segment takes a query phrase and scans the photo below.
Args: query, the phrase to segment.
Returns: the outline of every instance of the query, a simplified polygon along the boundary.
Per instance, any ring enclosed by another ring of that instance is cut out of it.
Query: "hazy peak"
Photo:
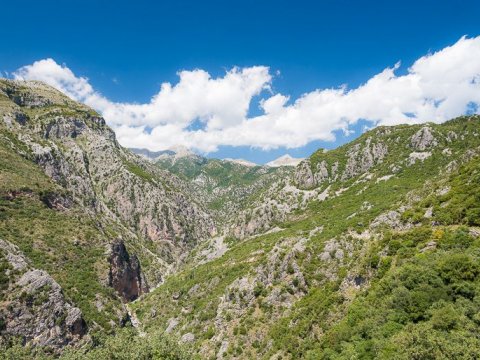
[[[286,154],[276,159],[265,164],[265,165],[270,167],[291,166],[295,166],[299,164],[299,163],[305,159],[301,158],[295,158],[288,154]]]
[[[225,158],[224,161],[227,161],[239,164],[245,166],[252,167],[257,166],[259,165],[255,163],[244,159],[237,159],[229,158]]]

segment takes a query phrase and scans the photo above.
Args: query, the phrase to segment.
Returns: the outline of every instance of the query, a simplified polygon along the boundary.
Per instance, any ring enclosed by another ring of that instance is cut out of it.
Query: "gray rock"
[[[190,343],[195,341],[195,335],[192,333],[186,333],[181,337],[181,341],[185,343]]]
[[[141,295],[148,292],[149,288],[141,269],[139,261],[136,255],[130,255],[127,250],[122,240],[116,240],[111,246],[111,251],[109,259],[110,264],[109,281],[109,285],[115,289],[122,299],[126,302],[132,301],[136,299]]]
[[[437,245],[438,244],[434,241],[431,241],[427,243],[425,247],[420,250],[420,252],[423,252],[421,253],[428,251],[436,249]]]
[[[434,136],[430,127],[426,126],[424,127],[423,127],[414,134],[411,138],[411,146],[415,149],[420,151],[424,151],[428,148],[436,146],[438,143]]]
[[[431,218],[433,215],[433,207],[428,207],[430,208],[427,208],[424,214],[424,217],[427,218]]]
[[[297,185],[301,188],[306,188],[306,189],[315,187],[317,184],[317,182],[311,168],[310,160],[304,160],[295,168],[294,179]]]
[[[426,152],[413,152],[409,154],[409,157],[407,161],[407,164],[410,166],[414,164],[418,161],[422,162],[424,161],[432,155],[433,154],[429,151],[424,151]]]
[[[343,259],[344,255],[344,253],[342,249],[337,249],[339,250],[336,250],[335,254],[335,258],[338,259]]]
[[[28,262],[17,246],[10,243],[1,239],[0,240],[0,248],[5,254],[7,260],[13,268],[15,270],[25,270],[28,266]]]
[[[346,165],[342,176],[342,180],[346,180],[366,172],[377,164],[382,162],[388,151],[387,145],[381,142],[376,143],[372,143],[372,139],[368,138],[364,144],[357,143],[348,151],[347,156],[348,156]]]
[[[374,219],[370,226],[372,229],[377,228],[383,225],[385,225],[394,229],[400,230],[405,229],[410,227],[408,224],[404,225],[401,220],[401,216],[399,212],[395,211],[388,211],[388,212],[381,214]]]
[[[179,322],[178,318],[171,318],[168,320],[168,324],[167,327],[165,331],[167,333],[171,333],[176,327],[179,323]]]
[[[9,306],[0,311],[1,315],[5,320],[5,327],[1,335],[6,337],[17,336],[23,338],[25,342],[34,346],[48,346],[58,351],[67,344],[78,342],[87,333],[87,326],[83,319],[81,310],[73,306],[65,300],[60,285],[45,271],[35,269],[26,271],[15,284],[12,289],[15,289],[8,295]]]

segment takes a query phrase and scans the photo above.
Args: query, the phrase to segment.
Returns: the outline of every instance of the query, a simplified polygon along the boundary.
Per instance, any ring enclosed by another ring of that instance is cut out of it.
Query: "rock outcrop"
[[[314,174],[312,170],[310,160],[303,161],[297,166],[295,170],[294,177],[295,182],[299,187],[304,188],[314,188],[317,184]]]
[[[48,347],[57,352],[65,345],[79,342],[88,330],[80,309],[74,306],[66,300],[59,284],[46,272],[42,270],[30,268],[28,261],[15,245],[0,239],[0,250],[11,266],[11,270],[6,270],[9,281],[9,285],[0,307],[0,318],[4,326],[0,330],[1,336],[6,339],[10,337],[21,337],[26,344],[34,346]]]
[[[382,161],[388,152],[387,146],[381,142],[372,142],[372,138],[367,138],[364,144],[356,144],[348,151],[347,156],[348,156],[346,165],[342,176],[342,180],[346,180],[366,172],[374,166]]]
[[[428,148],[436,146],[438,143],[434,136],[431,128],[427,126],[424,126],[411,137],[410,146],[416,150],[423,151]]]
[[[147,293],[149,289],[147,282],[141,270],[140,263],[136,255],[130,255],[127,250],[123,241],[117,239],[111,246],[109,260],[110,264],[109,281],[109,285],[115,289],[124,302],[129,302],[135,300],[141,295]]]

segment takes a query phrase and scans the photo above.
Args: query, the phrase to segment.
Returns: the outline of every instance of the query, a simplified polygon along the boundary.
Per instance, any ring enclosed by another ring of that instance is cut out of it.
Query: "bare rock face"
[[[127,250],[122,240],[116,240],[111,246],[109,281],[109,285],[117,291],[123,301],[127,302],[135,300],[141,295],[149,292],[149,288],[141,269],[139,261],[136,255],[130,255]]]
[[[405,230],[411,227],[411,224],[404,224],[401,219],[401,215],[399,212],[391,210],[381,214],[374,219],[370,226],[373,229],[383,226],[386,226],[396,230]]]
[[[299,187],[304,188],[311,188],[317,185],[314,175],[311,168],[310,160],[305,160],[300,163],[295,169],[294,178],[295,182]]]
[[[341,178],[342,181],[347,180],[353,177],[364,173],[382,161],[388,153],[388,149],[385,143],[379,142],[372,142],[372,138],[368,138],[364,144],[359,143],[352,146],[347,153],[347,162]],[[329,171],[329,164],[324,160],[320,161],[313,169],[309,158],[298,165],[295,170],[294,177],[295,182],[300,188],[307,189],[315,188],[325,182],[335,181],[339,174],[337,174],[338,168],[338,162],[332,164]]]
[[[36,269],[30,269],[27,260],[17,247],[8,242],[0,240],[0,249],[10,265],[12,270],[7,270],[10,281],[8,290],[0,306],[0,315],[3,325],[0,333],[3,338],[20,337],[28,344],[34,346],[49,347],[56,352],[66,345],[76,343],[86,334],[88,330],[80,309],[75,307],[66,300],[59,284],[45,271]]]
[[[346,180],[366,172],[367,171],[377,164],[383,161],[388,152],[387,146],[383,143],[373,143],[369,137],[363,147],[359,144],[357,144],[350,149],[347,154],[348,156],[346,167],[341,180]]]
[[[426,126],[424,127],[423,127],[414,134],[411,138],[411,145],[414,149],[422,151],[426,150],[428,148],[436,146],[438,143],[434,136],[430,127]]]
[[[20,251],[17,246],[1,239],[0,240],[0,249],[3,254],[6,258],[12,269],[17,271],[21,271],[27,268],[28,264],[27,260]]]
[[[317,164],[316,168],[317,170],[315,174],[315,179],[317,183],[318,184],[323,183],[321,182],[329,180],[329,172],[327,168],[328,166],[327,162],[324,159],[323,161]],[[333,175],[335,171],[332,167],[332,173]]]
[[[84,335],[87,329],[80,310],[65,301],[60,285],[45,271],[35,269],[27,271],[17,282],[20,291],[11,299],[9,308],[11,309],[6,315],[6,326],[5,333],[12,335],[21,336],[34,345],[60,347],[65,345]]]
[[[98,217],[102,224],[112,221],[118,224],[123,233],[135,234],[144,251],[138,251],[139,257],[148,256],[156,263],[145,271],[153,283],[162,274],[179,264],[185,255],[203,240],[215,235],[217,231],[213,217],[205,206],[191,197],[185,182],[177,177],[134,155],[119,145],[115,138],[115,134],[106,124],[104,119],[88,107],[72,100],[53,88],[40,82],[4,80],[0,82],[0,93],[5,100],[0,109],[0,118],[27,150],[24,155],[39,165],[52,180],[63,188],[58,194],[48,193],[40,199],[50,208],[61,211],[80,205],[86,212]],[[145,242],[153,243],[153,253],[147,249]]]
[[[339,164],[334,164],[331,168],[330,173],[328,169],[329,164],[324,160],[316,164],[315,171],[312,171],[312,167],[311,163],[309,159],[303,161],[296,167],[294,175],[294,179],[296,184],[302,189],[311,189],[316,187],[325,182],[331,181],[336,175],[336,168]]]
[[[67,196],[65,196],[61,194],[53,192],[48,192],[41,195],[41,201],[51,209],[62,211],[66,210],[73,206],[73,200]]]

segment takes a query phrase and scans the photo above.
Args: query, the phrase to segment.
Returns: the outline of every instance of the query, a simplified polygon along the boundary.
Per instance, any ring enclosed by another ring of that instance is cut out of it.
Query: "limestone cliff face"
[[[59,284],[45,271],[31,268],[28,261],[15,245],[0,239],[0,251],[3,257],[7,260],[9,267],[6,272],[9,279],[9,285],[3,296],[3,302],[6,306],[0,306],[0,315],[3,325],[0,331],[1,336],[6,339],[13,336],[22,338],[25,343],[35,346],[47,346],[58,352],[65,345],[78,343],[88,330],[80,309],[74,306],[66,300]]]
[[[304,161],[296,168],[294,176],[295,183],[299,188],[310,189],[317,187],[327,182],[332,182],[338,179],[345,181],[366,172],[378,164],[382,162],[384,158],[388,155],[388,145],[380,141],[373,141],[370,136],[364,143],[357,143],[349,146],[344,155],[345,161],[345,166],[340,170],[338,161],[329,162],[324,159],[318,161],[314,167],[310,158]]]
[[[155,265],[149,276],[153,281],[176,266],[197,243],[217,233],[214,222],[208,211],[188,193],[186,184],[177,177],[161,169],[133,154],[119,145],[112,130],[106,125],[104,119],[91,109],[68,98],[56,90],[42,83],[2,80],[0,84],[0,95],[2,102],[0,109],[0,120],[8,130],[16,135],[25,148],[24,155],[40,165],[48,176],[65,189],[67,197],[52,196],[44,198],[47,205],[58,208],[70,207],[72,203],[80,205],[93,216],[98,217],[102,223],[113,223],[123,228],[124,235],[140,245],[139,256],[149,256]],[[144,241],[153,242],[153,247],[141,250]]]
[[[127,250],[123,241],[117,239],[111,246],[109,260],[110,265],[109,280],[109,285],[115,289],[123,301],[127,302],[135,300],[141,295],[147,293],[149,289],[147,282],[142,272],[139,260],[136,255],[130,255]]]
[[[438,143],[433,133],[433,130],[428,126],[424,126],[413,135],[410,140],[410,146],[415,149],[420,151],[424,151],[429,148],[436,146]]]

